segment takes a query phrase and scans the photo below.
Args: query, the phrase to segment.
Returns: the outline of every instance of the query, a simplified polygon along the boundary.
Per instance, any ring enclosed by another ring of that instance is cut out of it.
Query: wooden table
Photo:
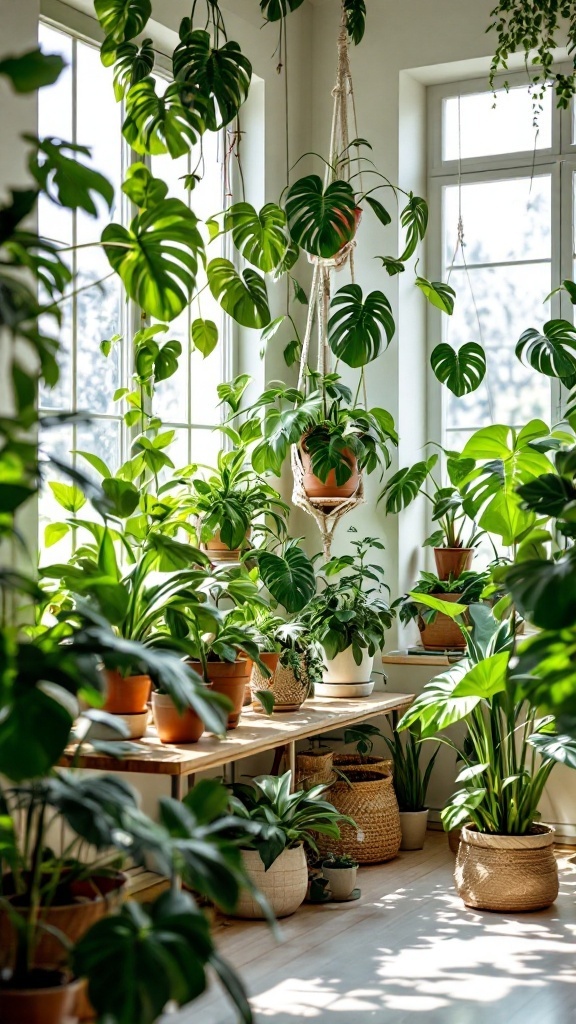
[[[243,758],[284,746],[288,751],[288,763],[295,780],[296,743],[301,740],[354,724],[379,715],[391,714],[395,716],[408,707],[413,699],[412,694],[378,693],[366,698],[345,700],[332,698],[315,698],[307,701],[298,712],[273,714],[269,717],[247,708],[243,710],[239,726],[223,739],[207,734],[197,744],[179,745],[165,745],[160,742],[154,729],[150,729],[144,739],[139,742],[139,751],[120,760],[106,755],[95,753],[88,744],[80,757],[74,760],[74,767],[107,771],[119,771],[170,776],[173,798],[181,799],[184,792],[184,780],[188,778],[188,789],[193,784],[195,773],[222,766]],[[68,766],[72,763],[72,750],[68,749],[61,763]]]

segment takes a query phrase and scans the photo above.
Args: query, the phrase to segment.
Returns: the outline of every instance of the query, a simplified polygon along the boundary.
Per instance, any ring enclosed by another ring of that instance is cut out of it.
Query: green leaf
[[[79,155],[90,156],[90,150],[85,147],[51,138],[40,139],[26,134],[23,138],[32,145],[33,151],[29,158],[29,168],[34,178],[53,201],[62,206],[73,210],[82,209],[92,216],[98,216],[98,210],[93,197],[98,196],[102,197],[110,210],[114,199],[114,189],[111,183],[100,173],[80,162]]]
[[[520,613],[535,625],[544,629],[559,629],[572,626],[576,619],[576,549],[572,548],[558,560],[530,560],[521,562],[508,568],[505,575],[505,583]]]
[[[13,513],[33,495],[36,493],[36,489],[25,485],[5,483],[0,482],[0,514]]]
[[[324,191],[321,178],[315,174],[299,179],[289,190],[286,199],[286,212],[291,234],[294,241],[310,254],[325,258],[331,258],[355,236],[357,226],[355,197],[351,185],[344,181],[331,182]]]
[[[506,680],[509,658],[509,652],[500,652],[482,660],[469,671],[458,684],[453,691],[453,697],[477,697],[488,700],[498,693],[503,692],[506,687]]]
[[[395,326],[389,301],[381,291],[374,291],[368,294],[364,301],[361,286],[352,284],[339,289],[331,300],[330,307],[331,315],[328,324],[328,338],[330,346],[335,355],[348,365],[355,368],[363,366],[375,359],[387,348],[395,332]]]
[[[218,341],[218,329],[216,323],[211,320],[206,320],[198,318],[192,322],[191,329],[191,335],[194,348],[200,352],[204,358],[210,355],[212,351],[216,348]]]
[[[410,194],[409,202],[403,210],[401,214],[401,224],[407,231],[405,252],[400,256],[400,260],[404,262],[410,258],[416,250],[419,241],[423,240],[426,233],[428,222],[428,207],[426,201],[419,197]]]
[[[518,488],[518,493],[522,499],[523,507],[529,509],[539,515],[558,518],[569,503],[576,501],[576,488],[571,481],[552,473],[545,473]]]
[[[260,704],[267,715],[271,715],[273,713],[275,704],[275,699],[273,690],[255,690],[253,693],[253,698],[257,699]]]
[[[552,760],[564,764],[572,769],[576,768],[576,738],[566,735],[538,733],[531,735],[528,739],[528,743],[535,748],[543,759],[548,760]]]
[[[182,346],[180,342],[174,339],[164,343],[159,349],[154,361],[154,374],[155,382],[160,382],[169,378],[177,372],[178,368],[178,360],[182,353]]]
[[[374,212],[380,222],[385,226],[389,225],[391,222],[391,216],[382,204],[382,203],[371,196],[366,195],[361,202],[366,202]]]
[[[115,60],[113,85],[116,102],[123,100],[130,89],[150,75],[154,66],[155,59],[152,40],[145,38],[140,47],[133,43],[127,42],[120,44],[114,51],[113,56]]]
[[[59,504],[67,511],[73,514],[78,512],[86,504],[86,498],[80,489],[75,486],[53,481],[49,481],[50,488]]]
[[[241,277],[230,261],[223,258],[216,258],[209,262],[207,269],[208,283],[213,296],[233,319],[244,327],[260,329],[266,326],[271,320],[265,280],[250,268],[245,269]]]
[[[129,229],[113,222],[104,229],[101,240],[111,266],[120,276],[129,295],[149,316],[159,320],[170,321],[179,315],[189,301],[196,284],[199,254],[203,247],[195,216],[180,199],[165,199],[141,211],[133,220]]]
[[[122,184],[122,192],[137,206],[142,209],[144,208],[153,207],[167,196],[168,188],[164,181],[154,177],[149,169],[144,163],[136,162],[128,167],[125,180]]]
[[[517,357],[539,372],[551,377],[564,378],[576,373],[576,328],[566,320],[551,320],[544,324],[543,334],[533,328],[526,330],[521,336],[515,349]]]
[[[463,660],[425,685],[399,723],[399,729],[406,729],[418,724],[421,730],[420,734],[422,738],[428,738],[457,722],[467,717],[481,699],[477,697],[455,697],[455,690],[470,668],[470,661]]]
[[[124,519],[132,515],[138,506],[140,498],[140,492],[131,482],[114,477],[109,477],[102,480],[102,489],[107,499],[106,508],[109,513],[119,518]]]
[[[154,155],[161,155],[167,153],[174,159],[187,154],[198,142],[205,127],[199,108],[191,108],[183,102],[185,86],[178,82],[174,82],[168,85],[162,97],[157,94],[155,81],[151,76],[129,89],[126,101],[126,116],[122,129],[123,135],[130,146],[138,153]]]
[[[189,19],[184,19],[181,25],[180,41],[173,53],[173,66],[174,78],[200,96],[207,126],[212,131],[217,131],[235,118],[248,95],[253,67],[247,57],[243,55],[237,42],[227,41],[220,47],[213,47],[209,33],[202,29],[189,31]]]
[[[234,244],[246,260],[265,273],[270,273],[281,263],[289,242],[286,230],[286,215],[280,207],[271,203],[265,205],[258,213],[250,203],[240,202],[230,207],[224,218],[224,230],[231,230]]]
[[[442,384],[446,384],[450,391],[458,397],[474,392],[481,385],[486,373],[486,358],[485,353],[481,345],[472,342],[463,344],[456,352],[448,343],[441,343],[434,348],[430,358],[432,368],[436,377]]]
[[[46,548],[53,546],[69,533],[70,529],[69,525],[65,523],[50,523],[45,527],[44,536],[44,543]]]
[[[94,0],[94,9],[101,26],[106,34],[117,44],[133,38],[142,32],[151,15],[151,0]]]
[[[379,256],[374,258],[381,260],[383,268],[386,269],[389,276],[395,276],[405,271],[405,266],[401,259],[397,259],[393,257],[385,257]]]
[[[346,29],[350,40],[356,45],[359,45],[363,38],[365,30],[366,10],[365,0],[343,0],[343,10],[345,18]]]
[[[0,61],[0,74],[8,78],[15,92],[23,94],[32,92],[55,83],[66,65],[61,56],[56,54],[43,54],[39,48],[29,51],[17,57],[8,57]]]
[[[437,598],[430,594],[425,594],[414,591],[409,593],[409,595],[415,603],[419,604],[445,615],[454,621],[460,616],[464,615],[468,610],[468,605],[454,602],[450,602]]]
[[[73,721],[65,691],[61,690],[62,700],[58,699],[60,695],[60,687],[45,683],[45,688],[16,685],[11,696],[7,694],[3,701],[2,720],[0,731],[0,773],[15,782],[39,778],[47,775],[58,761],[68,741]]]
[[[435,454],[428,460],[419,462],[410,467],[400,470],[392,476],[382,491],[378,500],[386,499],[385,509],[387,514],[396,514],[411,504],[418,494],[428,475],[436,463],[438,458]]]
[[[300,7],[304,0],[260,0],[260,8],[265,18],[269,21],[277,21],[287,16],[287,14],[295,10]]]
[[[102,477],[109,477],[112,475],[106,463],[98,456],[92,453],[79,450],[75,450],[74,454],[82,456],[100,475]]]
[[[313,564],[303,550],[296,545],[288,548],[283,556],[262,550],[255,552],[263,582],[275,599],[290,613],[297,613],[304,609],[316,592],[316,579]]]
[[[426,279],[421,277],[417,277],[415,284],[423,293],[430,303],[441,311],[449,315],[453,313],[456,294],[453,288],[447,284],[440,282],[431,282]]]

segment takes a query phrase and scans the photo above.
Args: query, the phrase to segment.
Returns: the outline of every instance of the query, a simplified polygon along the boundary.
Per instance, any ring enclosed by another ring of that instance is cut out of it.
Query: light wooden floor
[[[563,861],[560,898],[550,910],[531,915],[497,915],[466,910],[454,892],[452,881],[453,860],[444,835],[429,834],[424,852],[404,853],[389,864],[360,869],[361,901],[345,905],[303,906],[298,913],[282,922],[283,943],[276,944],[265,924],[225,921],[216,929],[220,949],[241,974],[249,990],[258,1024],[292,1024],[303,1021],[319,1024],[409,1024],[425,1012],[429,1024],[573,1024],[576,1020],[576,864]],[[166,1019],[171,1024],[235,1024],[234,1012],[216,987],[190,1008]]]

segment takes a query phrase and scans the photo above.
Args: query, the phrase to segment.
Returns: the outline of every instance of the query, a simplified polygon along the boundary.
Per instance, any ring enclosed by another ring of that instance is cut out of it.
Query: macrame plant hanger
[[[314,265],[307,321],[302,346],[298,382],[298,391],[303,388],[313,332],[317,324],[317,368],[322,377],[331,372],[331,352],[328,340],[328,321],[332,275],[349,265],[352,283],[354,280],[354,251],[356,243],[353,239],[329,259],[312,256],[308,257]],[[350,180],[349,135],[349,120],[351,119],[357,137],[356,116],[345,19],[343,15],[338,38],[338,62],[336,83],[332,92],[334,99],[330,144],[330,165],[325,172],[325,187],[337,177],[341,180]],[[304,471],[299,445],[292,445],[291,460],[294,482],[292,502],[313,517],[321,533],[324,557],[329,560],[334,533],[340,519],[364,501],[364,486],[361,472],[356,492],[349,498],[309,498],[304,489]],[[363,369],[361,380],[366,407],[366,389]]]

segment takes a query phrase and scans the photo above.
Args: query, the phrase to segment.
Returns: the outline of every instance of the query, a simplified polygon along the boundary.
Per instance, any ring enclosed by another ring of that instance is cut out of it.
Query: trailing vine
[[[559,33],[566,33],[568,42],[568,54],[573,55],[576,50],[576,2],[572,0],[501,0],[491,12],[492,20],[486,31],[496,31],[498,42],[490,69],[490,86],[494,87],[496,75],[503,70],[508,70],[508,60],[511,53],[524,52],[526,66],[534,92],[534,99],[542,100],[548,86],[553,87],[559,108],[567,109],[571,100],[576,94],[576,57],[573,57],[574,72],[567,74],[552,71],[556,55]]]

